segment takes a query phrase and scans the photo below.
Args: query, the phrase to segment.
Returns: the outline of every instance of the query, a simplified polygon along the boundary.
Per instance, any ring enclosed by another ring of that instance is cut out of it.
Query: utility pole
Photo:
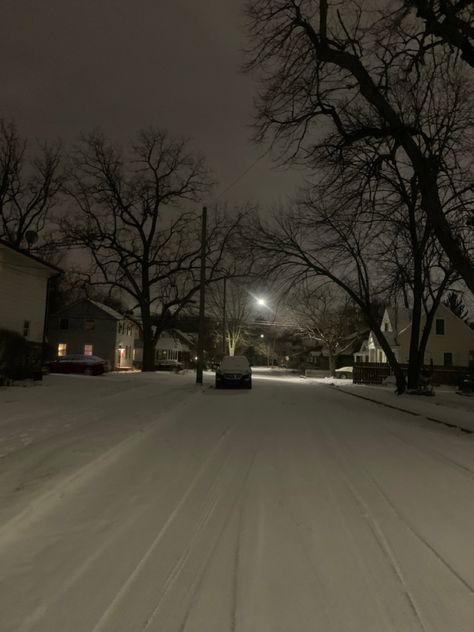
[[[204,350],[205,311],[205,295],[206,273],[206,261],[207,239],[207,208],[205,205],[202,209],[201,251],[200,282],[199,318],[199,325],[197,351],[197,360],[196,383],[199,384],[203,384]]]
[[[223,315],[222,313],[223,321],[223,326],[222,330],[223,340],[223,356],[225,356],[227,351],[226,346],[226,330],[227,326],[226,319],[226,289],[227,279],[228,278],[224,277],[223,294]]]

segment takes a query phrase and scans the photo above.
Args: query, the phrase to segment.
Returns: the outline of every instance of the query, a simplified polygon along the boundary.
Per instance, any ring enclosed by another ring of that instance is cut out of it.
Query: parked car
[[[252,372],[248,361],[245,356],[225,356],[216,371],[215,385],[216,389],[227,387],[237,387],[251,389],[252,387]]]
[[[107,361],[97,356],[91,355],[71,354],[69,355],[61,356],[52,361],[48,362],[46,365],[50,373],[81,373],[87,375],[99,375],[107,371],[109,366]]]
[[[168,360],[160,360],[156,366],[156,370],[161,371],[178,371],[183,369],[184,367],[183,363],[182,363],[177,360],[170,359]]]
[[[349,366],[346,366],[335,370],[335,377],[342,379],[345,379],[352,378],[353,374],[353,367]]]
[[[474,373],[467,372],[460,373],[457,377],[457,387],[460,392],[467,393],[474,393]]]

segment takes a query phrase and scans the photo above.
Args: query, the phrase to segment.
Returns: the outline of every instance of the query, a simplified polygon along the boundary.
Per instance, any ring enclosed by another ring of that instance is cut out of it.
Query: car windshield
[[[249,370],[249,362],[245,356],[227,356],[223,358],[220,367],[224,370]]]

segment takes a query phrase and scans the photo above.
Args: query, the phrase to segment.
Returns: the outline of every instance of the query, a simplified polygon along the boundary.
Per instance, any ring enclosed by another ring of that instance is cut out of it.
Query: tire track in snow
[[[361,514],[365,519],[370,528],[386,559],[394,574],[397,578],[409,605],[419,625],[420,629],[424,632],[430,632],[428,625],[424,618],[420,605],[418,604],[408,581],[403,572],[395,554],[388,541],[380,525],[369,506],[355,488],[346,474],[337,457],[334,457],[336,443],[331,436],[330,441],[333,447],[332,451],[334,459],[334,463],[337,463],[340,475],[346,486],[362,510]],[[329,436],[323,431],[327,437]]]
[[[474,587],[465,579],[456,570],[436,549],[429,541],[420,534],[411,523],[384,491],[373,476],[368,475],[381,496],[392,509],[395,515],[399,518],[418,540],[430,550],[434,555],[471,594],[474,594]]]
[[[160,596],[156,604],[140,628],[140,632],[144,632],[148,630],[153,621],[160,613],[161,607],[168,596],[179,579],[189,559],[194,551],[194,547],[205,528],[208,526],[224,493],[224,487],[220,475],[226,467],[231,458],[230,453],[222,464],[221,464],[207,495],[206,500],[201,504],[199,517],[195,524],[192,534],[188,541],[184,550],[178,558],[168,575],[162,588]]]
[[[397,517],[405,526],[423,545],[427,547],[445,568],[472,594],[474,594],[474,588],[440,553],[415,527],[406,515],[397,506],[392,500],[369,470],[364,465],[361,461],[359,468],[377,491],[379,495],[390,508]],[[428,450],[421,450],[419,446],[410,444],[408,441],[401,439],[398,435],[387,430],[384,431],[402,443],[411,447],[422,453],[429,454]],[[346,441],[342,440],[346,448],[346,453],[351,454],[350,447]],[[346,481],[351,485],[349,477],[345,474]],[[341,440],[338,436],[337,445],[341,446]],[[333,445],[335,445],[335,437],[332,436]],[[460,468],[461,473],[466,474],[463,468]],[[452,465],[458,465],[454,461]],[[362,502],[364,502],[361,496]]]
[[[227,428],[219,438],[211,452],[197,473],[181,499],[177,504],[160,530],[132,572],[123,584],[92,629],[91,632],[101,632],[106,629],[109,619],[113,616],[114,612],[122,601],[137,579],[159,544],[172,525],[190,497],[205,473],[215,454],[217,454],[225,442],[235,429],[235,425]]]
[[[194,600],[201,587],[209,566],[226,530],[235,514],[237,507],[239,510],[239,514],[237,531],[238,535],[234,555],[233,584],[233,598],[230,616],[230,632],[235,632],[236,628],[237,609],[236,602],[238,560],[240,545],[240,530],[242,521],[243,501],[243,494],[256,458],[258,449],[251,456],[250,461],[240,483],[240,487],[233,503],[215,540],[214,544],[205,561],[198,576],[191,589],[191,599],[184,618],[178,632],[185,632],[189,620],[194,606]],[[145,632],[146,628],[142,631]]]
[[[408,580],[403,572],[397,556],[389,542],[384,530],[371,507],[353,481],[353,469],[349,475],[347,462],[343,464],[340,458],[335,457],[338,461],[339,468],[344,479],[347,488],[361,508],[362,512],[382,550],[386,552],[389,560],[406,588],[407,596],[419,615],[424,630],[429,632],[433,628],[428,622]],[[430,551],[434,558],[463,589],[467,589],[469,597],[473,594],[472,588],[469,584],[425,539],[412,529],[405,519],[396,511],[386,495],[381,493],[381,487],[375,484],[375,481],[359,458],[355,464],[359,471],[366,480],[366,484],[373,489],[391,513],[401,520],[400,522],[422,547]],[[331,429],[325,428],[324,432],[334,447],[333,451],[335,455],[340,452],[341,444],[345,447],[347,461],[354,463],[353,452],[345,439],[340,436],[336,437]],[[463,612],[464,620],[467,613]]]
[[[57,482],[54,486],[43,493],[38,495],[25,507],[0,526],[0,552],[21,537],[21,533],[50,511],[55,504],[61,501],[65,493],[84,485],[101,471],[117,461],[130,447],[141,442],[148,431],[153,431],[156,422],[156,418],[141,425],[139,430],[119,441],[91,461],[84,463],[81,467]],[[176,406],[165,412],[163,423],[168,423],[170,415],[174,417],[193,404],[193,398],[183,400]]]
[[[394,632],[398,632],[399,627],[394,627],[393,623],[387,618],[385,606],[380,599],[378,592],[374,588],[364,558],[360,553],[359,544],[354,538],[346,517],[346,513],[342,506],[339,496],[334,488],[334,473],[331,467],[331,475],[328,467],[324,462],[333,451],[326,449],[321,450],[321,440],[316,441],[314,436],[315,426],[308,420],[306,423],[311,441],[317,446],[317,452],[321,453],[320,458],[316,458],[310,469],[311,476],[302,479],[313,488],[316,484],[314,478],[314,465],[318,468],[320,474],[319,478],[325,481],[327,490],[330,496],[330,504],[336,509],[339,519],[338,523],[346,535],[347,539],[352,542],[351,550],[360,567],[365,570],[364,577],[365,584],[383,622],[383,628],[384,632],[390,627]],[[304,538],[308,539],[307,530],[288,513],[289,517]],[[327,609],[327,616],[333,630],[341,630],[340,624],[334,622],[334,617]],[[319,583],[324,586],[324,579],[318,572],[317,560],[313,560],[312,564],[316,576]],[[306,471],[308,465],[300,459],[296,460],[299,469]],[[307,499],[307,494],[303,501],[299,506],[304,506]],[[317,488],[320,494],[320,483]],[[307,551],[312,549],[309,545]],[[335,455],[331,455],[333,460]],[[421,628],[424,632],[426,628]]]

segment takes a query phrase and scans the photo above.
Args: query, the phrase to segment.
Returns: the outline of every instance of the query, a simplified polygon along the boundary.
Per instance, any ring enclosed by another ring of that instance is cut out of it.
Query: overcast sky
[[[250,77],[241,74],[243,36],[240,0],[3,0],[0,27],[0,116],[15,119],[26,137],[73,139],[78,133],[99,126],[111,137],[122,140],[135,134],[137,130],[151,124],[168,129],[172,134],[191,136],[196,147],[204,153],[219,183],[217,193],[223,190],[261,155],[267,147],[252,145],[250,138],[255,85]],[[226,197],[233,201],[250,199],[268,204],[290,193],[298,179],[294,174],[275,172],[269,159],[264,158]]]

